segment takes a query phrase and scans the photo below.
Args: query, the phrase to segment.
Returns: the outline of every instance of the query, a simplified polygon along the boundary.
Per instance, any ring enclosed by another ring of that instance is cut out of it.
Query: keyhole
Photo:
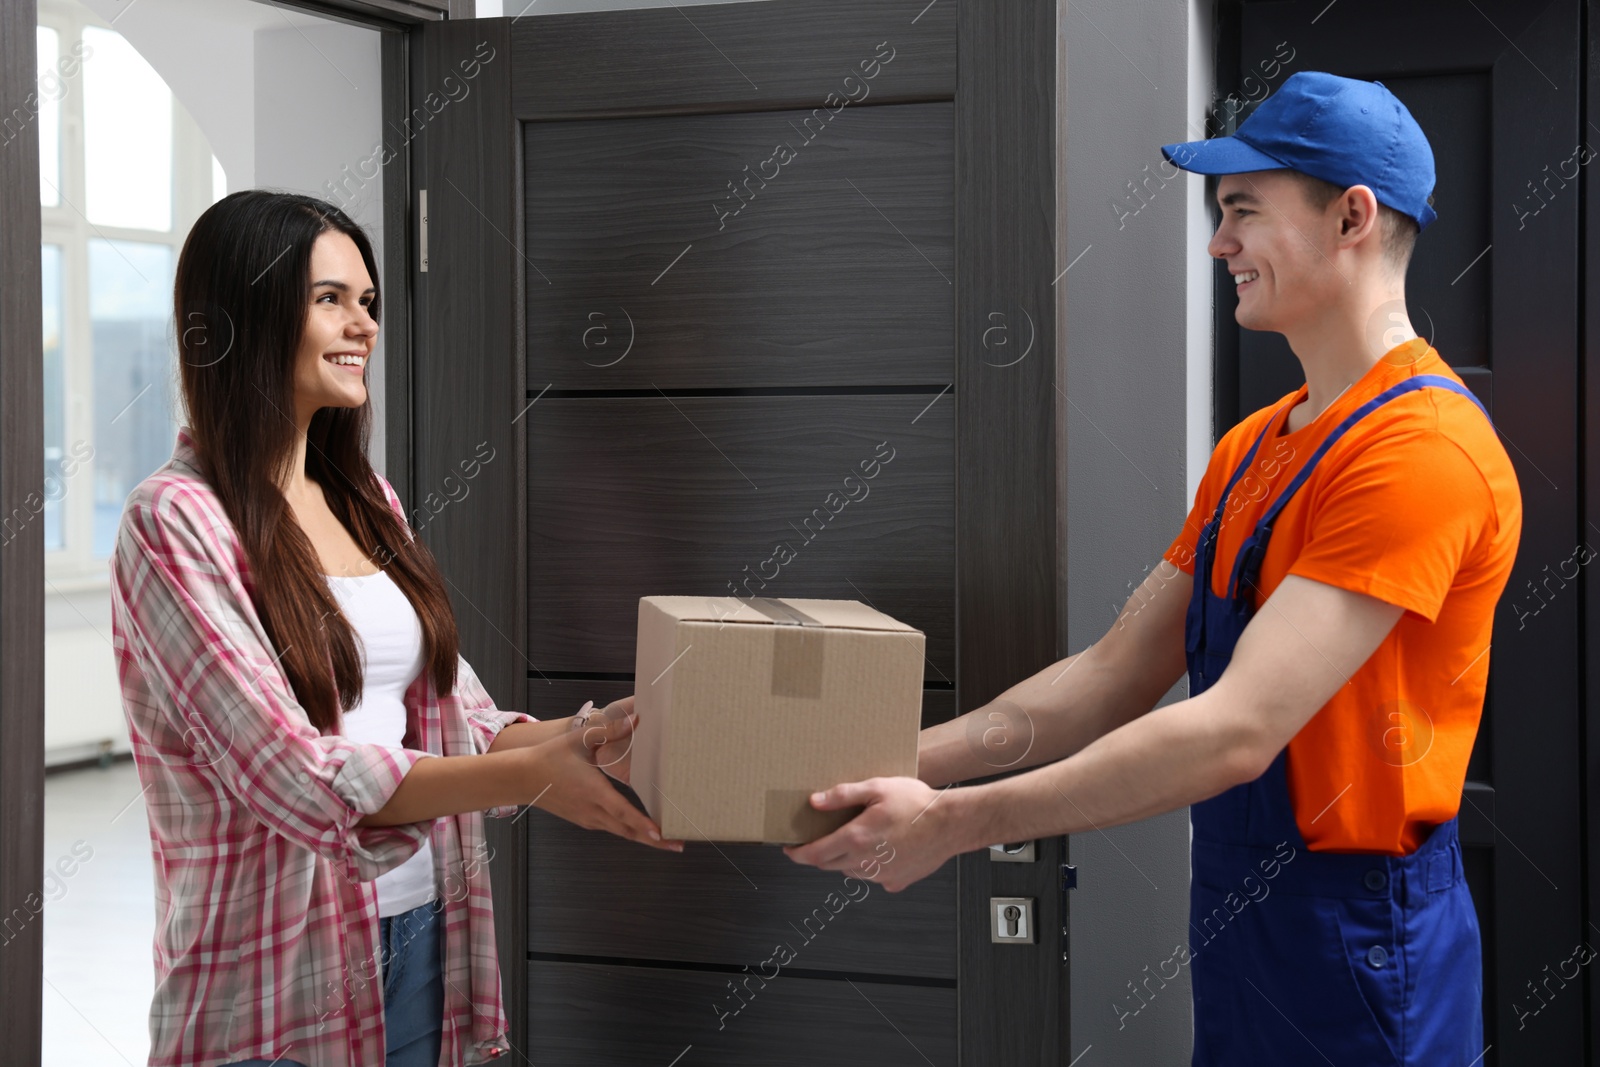
[[[1006,937],[1019,937],[1018,925],[1022,910],[1015,905],[1007,905],[1002,914],[1007,926]]]

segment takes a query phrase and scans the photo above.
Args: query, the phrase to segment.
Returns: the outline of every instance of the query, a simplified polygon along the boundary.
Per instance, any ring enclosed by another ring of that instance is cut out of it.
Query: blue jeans
[[[380,919],[380,948],[386,1039],[385,1067],[438,1067],[441,1050],[443,999],[442,959],[443,947],[438,900],[397,915]],[[230,1063],[224,1067],[305,1067],[297,1061],[283,1058],[276,1060],[254,1059]]]

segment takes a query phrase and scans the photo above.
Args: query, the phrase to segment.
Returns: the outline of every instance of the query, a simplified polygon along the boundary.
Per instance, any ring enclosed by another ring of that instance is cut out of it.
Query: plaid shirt
[[[376,879],[431,841],[445,952],[441,1067],[478,1064],[507,1053],[482,813],[475,812],[391,827],[358,827],[357,820],[383,807],[414,763],[435,756],[483,754],[503,727],[532,717],[498,710],[464,659],[453,695],[440,698],[424,669],[405,694],[408,724],[404,748],[395,750],[318,732],[298,703],[249,596],[253,583],[236,531],[200,471],[190,434],[181,430],[172,459],[131,492],[123,512],[112,565],[114,644],[122,696],[150,825],[156,890],[155,991],[150,1013],[151,1067],[216,1067],[236,1060],[281,1057],[316,1067],[371,1067],[385,1060]],[[405,516],[393,489],[379,477],[391,508]],[[504,806],[487,814],[506,817],[518,809]]]

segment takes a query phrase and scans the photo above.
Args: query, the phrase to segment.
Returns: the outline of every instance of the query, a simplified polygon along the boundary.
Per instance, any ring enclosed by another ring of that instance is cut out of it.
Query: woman
[[[498,710],[458,651],[457,632],[442,577],[426,548],[411,536],[395,493],[364,458],[371,413],[364,379],[381,312],[374,257],[365,233],[333,205],[310,197],[253,190],[231,194],[202,214],[184,244],[174,286],[181,387],[188,419],[170,462],[134,489],[124,508],[112,566],[115,643],[124,704],[150,822],[157,894],[156,985],[150,1020],[152,1067],[264,1064],[345,1067],[478,1064],[507,1052],[481,811],[504,817],[525,804],[656,847],[681,848],[620,796],[596,764],[624,761],[632,698],[581,730],[593,709],[553,722]]]

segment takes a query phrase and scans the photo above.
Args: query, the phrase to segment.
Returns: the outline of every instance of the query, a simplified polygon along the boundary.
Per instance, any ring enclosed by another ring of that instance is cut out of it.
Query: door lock
[[[992,897],[991,902],[991,942],[1002,944],[1035,944],[1034,925],[1034,899],[1026,897]]]

